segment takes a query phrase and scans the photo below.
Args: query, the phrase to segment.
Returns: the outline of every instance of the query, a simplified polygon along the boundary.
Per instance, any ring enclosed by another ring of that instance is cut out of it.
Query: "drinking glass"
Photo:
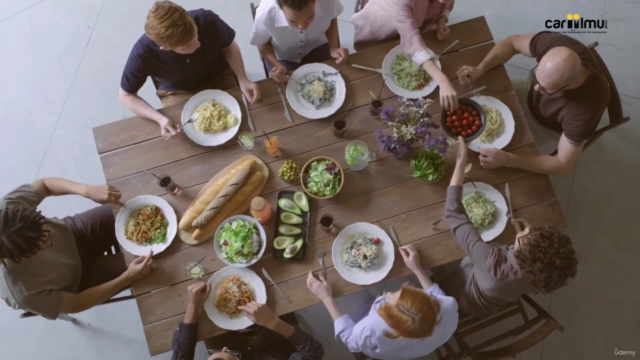
[[[161,174],[157,182],[159,186],[163,188],[168,192],[174,194],[175,194],[179,191],[180,191],[179,187],[176,185],[170,176],[166,174]]]
[[[370,161],[375,161],[377,157],[374,152],[369,151],[367,144],[359,140],[356,140],[349,143],[346,148],[345,155],[345,159],[351,170],[358,171],[363,169],[367,166]]]
[[[245,150],[249,151],[253,149],[254,147],[254,137],[251,133],[245,132],[238,136],[238,142],[241,147]]]

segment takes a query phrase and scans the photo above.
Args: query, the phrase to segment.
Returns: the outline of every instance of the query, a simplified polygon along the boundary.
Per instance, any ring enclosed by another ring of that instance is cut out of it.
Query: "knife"
[[[252,131],[255,131],[254,125],[250,114],[249,109],[248,103],[245,95],[243,94],[242,93],[242,97],[245,108],[247,113],[248,123],[249,126]]]
[[[514,224],[515,220],[512,210],[512,206],[511,203],[509,186],[508,181],[505,186],[505,193],[507,200],[508,204],[508,208],[510,220],[511,224]]]
[[[271,282],[288,301],[291,305],[292,301],[291,300],[286,294],[274,281],[268,273],[264,268],[262,268],[262,272],[265,277],[266,278]]]
[[[279,94],[283,103],[284,109],[284,114],[286,118],[289,122],[293,122],[292,118],[289,112],[287,105],[286,100],[282,91],[279,85],[277,86]]]
[[[397,234],[393,226],[390,226],[389,229],[390,229],[390,233],[391,237],[398,247],[399,248],[401,246],[399,242]]]

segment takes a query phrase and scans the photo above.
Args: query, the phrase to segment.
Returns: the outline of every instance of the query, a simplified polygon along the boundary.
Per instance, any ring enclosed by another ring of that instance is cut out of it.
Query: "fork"
[[[317,258],[322,268],[323,275],[326,279],[326,273],[324,261],[324,251],[320,249],[318,249],[317,252]]]
[[[196,121],[199,115],[199,113],[197,112],[193,114],[192,115],[184,124],[182,124],[183,127],[188,124]]]

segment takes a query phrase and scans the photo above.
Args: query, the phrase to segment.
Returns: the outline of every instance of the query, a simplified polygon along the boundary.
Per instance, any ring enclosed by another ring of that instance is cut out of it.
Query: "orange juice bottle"
[[[270,138],[265,137],[264,142],[268,155],[275,157],[279,156],[280,152],[278,138],[274,137],[268,137]]]

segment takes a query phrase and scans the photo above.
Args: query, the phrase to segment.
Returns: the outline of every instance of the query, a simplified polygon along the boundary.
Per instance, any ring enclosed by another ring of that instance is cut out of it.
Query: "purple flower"
[[[393,120],[391,118],[394,109],[390,107],[387,108],[383,109],[381,112],[381,117],[384,122],[387,123]]]

